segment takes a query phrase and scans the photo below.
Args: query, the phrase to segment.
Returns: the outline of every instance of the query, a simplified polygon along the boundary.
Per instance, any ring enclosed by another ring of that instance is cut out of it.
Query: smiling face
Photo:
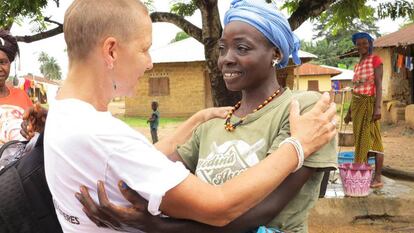
[[[229,90],[236,91],[246,90],[257,87],[270,78],[275,77],[275,70],[271,65],[273,59],[278,56],[277,51],[263,35],[263,34],[250,25],[240,21],[233,21],[226,25],[224,29],[223,34],[219,42],[219,51],[218,66],[222,73],[226,85]]]
[[[365,55],[369,53],[370,44],[368,39],[365,38],[361,38],[356,40],[356,47],[358,51],[359,54],[361,55]]]
[[[6,81],[9,76],[10,71],[11,63],[9,60],[9,59],[6,54],[1,49],[0,51],[0,87],[6,86],[5,85]]]

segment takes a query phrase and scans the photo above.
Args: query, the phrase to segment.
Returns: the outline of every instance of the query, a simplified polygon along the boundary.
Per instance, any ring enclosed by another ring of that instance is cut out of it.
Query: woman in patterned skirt
[[[353,131],[355,142],[355,162],[360,163],[367,162],[368,157],[375,156],[375,175],[371,184],[371,188],[380,188],[384,185],[381,180],[381,171],[383,164],[383,147],[380,132],[381,107],[383,66],[382,61],[380,57],[372,54],[373,44],[373,38],[367,33],[361,32],[353,35],[352,40],[358,50],[360,57],[359,63],[355,66],[354,70],[352,99],[350,108],[344,120],[346,124],[353,120]]]

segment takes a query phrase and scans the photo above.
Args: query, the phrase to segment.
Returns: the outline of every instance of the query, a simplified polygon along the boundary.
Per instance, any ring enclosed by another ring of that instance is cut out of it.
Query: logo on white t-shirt
[[[264,139],[261,139],[251,146],[243,140],[236,140],[228,141],[217,147],[216,141],[211,144],[211,153],[205,158],[200,158],[196,170],[196,175],[203,180],[211,184],[219,185],[242,173],[246,169],[258,163],[259,159],[256,153],[266,145]]]

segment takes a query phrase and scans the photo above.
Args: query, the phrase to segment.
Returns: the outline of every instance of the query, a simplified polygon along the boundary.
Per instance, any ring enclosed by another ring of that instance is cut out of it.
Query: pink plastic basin
[[[369,193],[372,175],[372,169],[369,164],[349,163],[339,164],[340,175],[342,182],[343,188],[346,196],[357,197],[366,197]]]

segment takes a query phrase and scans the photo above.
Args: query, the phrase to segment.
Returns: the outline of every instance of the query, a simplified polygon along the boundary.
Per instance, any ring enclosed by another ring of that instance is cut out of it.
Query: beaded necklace
[[[241,101],[239,101],[229,112],[226,117],[225,122],[225,129],[230,132],[234,131],[236,127],[243,123],[243,122],[246,118],[248,114],[243,117],[237,122],[234,124],[233,125],[230,121],[233,114],[240,106],[241,105]],[[277,90],[270,96],[261,104],[255,109],[254,108],[253,113],[258,111],[268,104],[270,102],[280,93],[281,89],[280,88]]]

